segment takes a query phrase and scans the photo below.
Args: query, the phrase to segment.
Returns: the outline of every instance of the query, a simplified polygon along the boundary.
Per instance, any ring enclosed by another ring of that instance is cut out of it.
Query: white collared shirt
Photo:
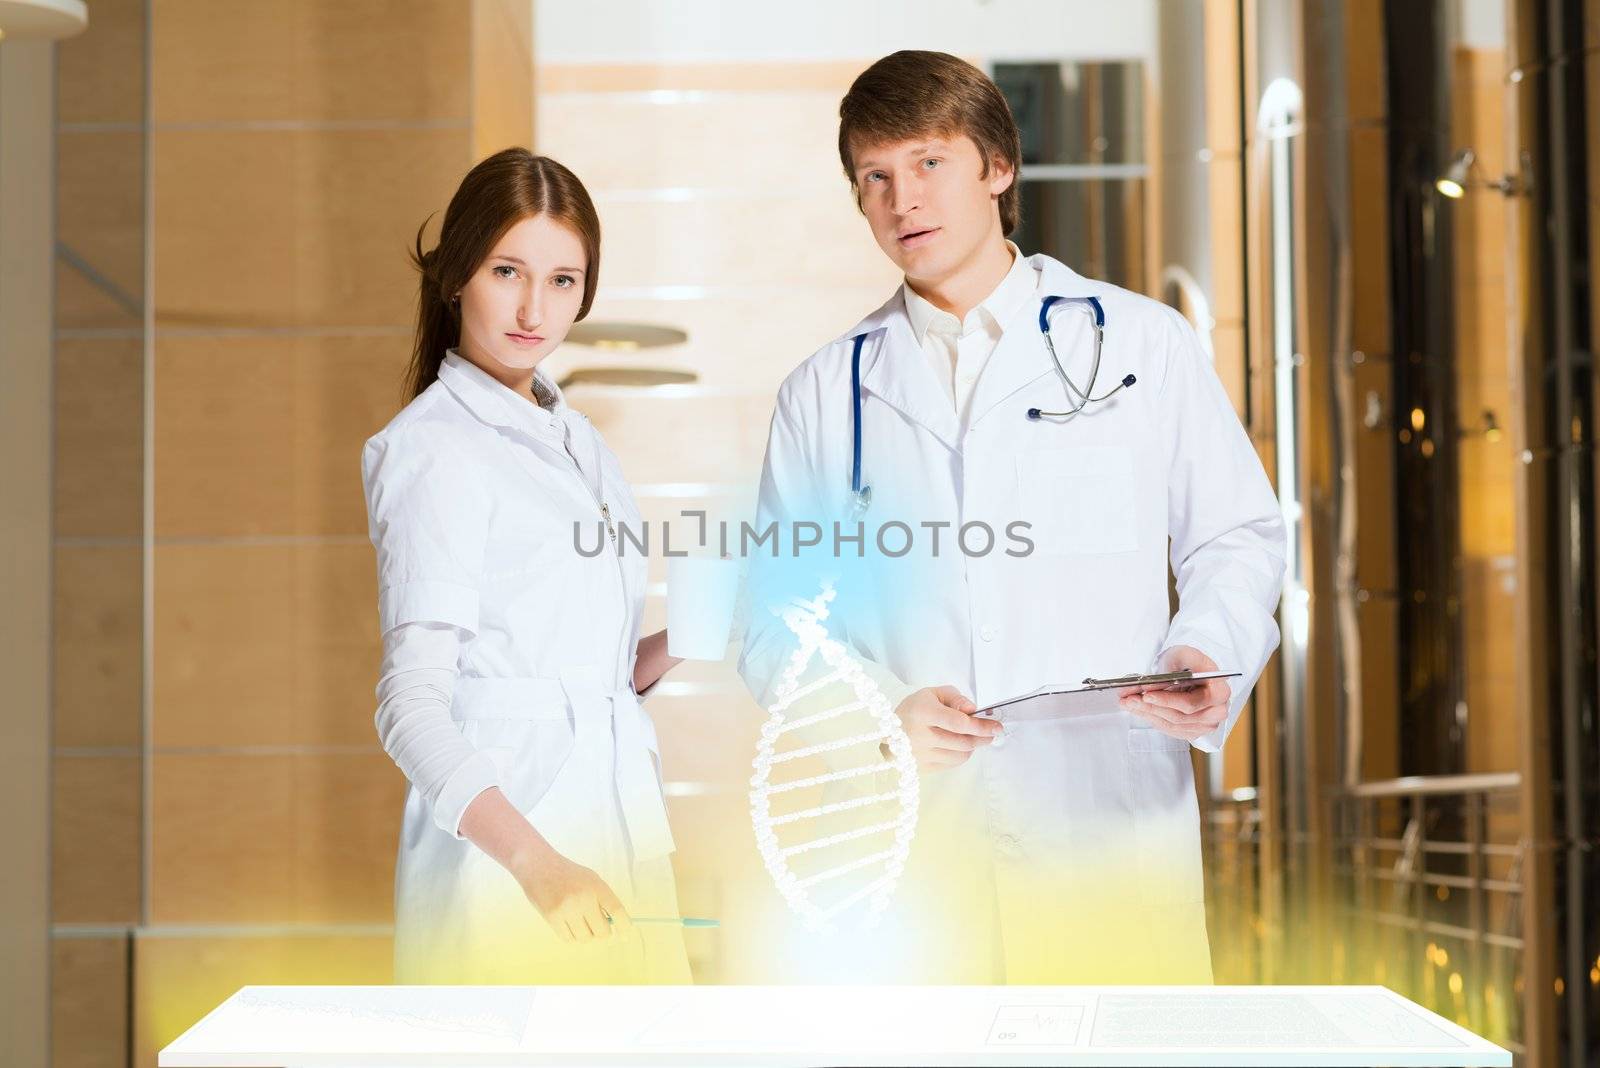
[[[1012,316],[1037,293],[1038,273],[1013,242],[1005,242],[1013,257],[1011,267],[994,290],[959,322],[953,314],[940,309],[914,291],[908,283],[903,286],[907,314],[914,334],[939,382],[963,422],[976,382]]]

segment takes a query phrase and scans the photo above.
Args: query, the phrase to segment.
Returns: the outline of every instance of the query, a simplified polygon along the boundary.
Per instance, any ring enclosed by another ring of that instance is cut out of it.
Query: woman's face
[[[581,240],[571,228],[542,213],[518,221],[501,238],[460,291],[461,355],[500,380],[520,388],[531,380],[531,370],[563,341],[582,304],[587,261]]]

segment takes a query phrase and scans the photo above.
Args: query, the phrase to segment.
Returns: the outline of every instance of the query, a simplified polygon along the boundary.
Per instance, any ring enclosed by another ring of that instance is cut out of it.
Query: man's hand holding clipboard
[[[1148,721],[1157,731],[1191,743],[1209,733],[1226,720],[1231,696],[1231,687],[1226,677],[1200,681],[1191,687],[1181,688],[1162,686],[1125,693],[1120,700],[1123,710]],[[1187,669],[1197,675],[1216,673],[1220,670],[1214,661],[1199,650],[1186,646],[1173,646],[1158,659],[1159,670],[1169,672]]]
[[[974,719],[987,719],[1006,724],[1064,719],[1082,715],[1100,715],[1122,711],[1141,717],[1162,733],[1191,742],[1210,732],[1226,719],[1232,689],[1227,680],[1238,675],[1219,672],[1210,657],[1188,646],[1174,646],[1159,658],[1160,673],[1103,680],[1086,680],[1082,689],[1060,690],[1045,689],[980,709],[972,714]]]

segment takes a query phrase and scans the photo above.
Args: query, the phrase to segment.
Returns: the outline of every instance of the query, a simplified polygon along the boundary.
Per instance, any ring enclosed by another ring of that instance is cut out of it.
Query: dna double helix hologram
[[[887,698],[846,647],[829,635],[824,623],[836,590],[826,581],[818,598],[790,603],[780,615],[799,643],[782,674],[760,736],[749,793],[756,844],[779,893],[812,930],[827,930],[848,915],[871,927],[890,902],[907,861],[918,818],[919,783],[909,741]]]

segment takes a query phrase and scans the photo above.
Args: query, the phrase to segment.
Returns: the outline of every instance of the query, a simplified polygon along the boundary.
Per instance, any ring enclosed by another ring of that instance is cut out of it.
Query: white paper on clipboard
[[[1180,691],[1213,679],[1239,678],[1239,672],[1217,672],[1193,675],[1181,680],[1156,684],[1142,683],[1102,683],[1071,689],[1048,687],[987,706],[974,713],[977,718],[993,719],[1005,724],[1048,721],[1121,712],[1120,700],[1126,694],[1163,689]]]

